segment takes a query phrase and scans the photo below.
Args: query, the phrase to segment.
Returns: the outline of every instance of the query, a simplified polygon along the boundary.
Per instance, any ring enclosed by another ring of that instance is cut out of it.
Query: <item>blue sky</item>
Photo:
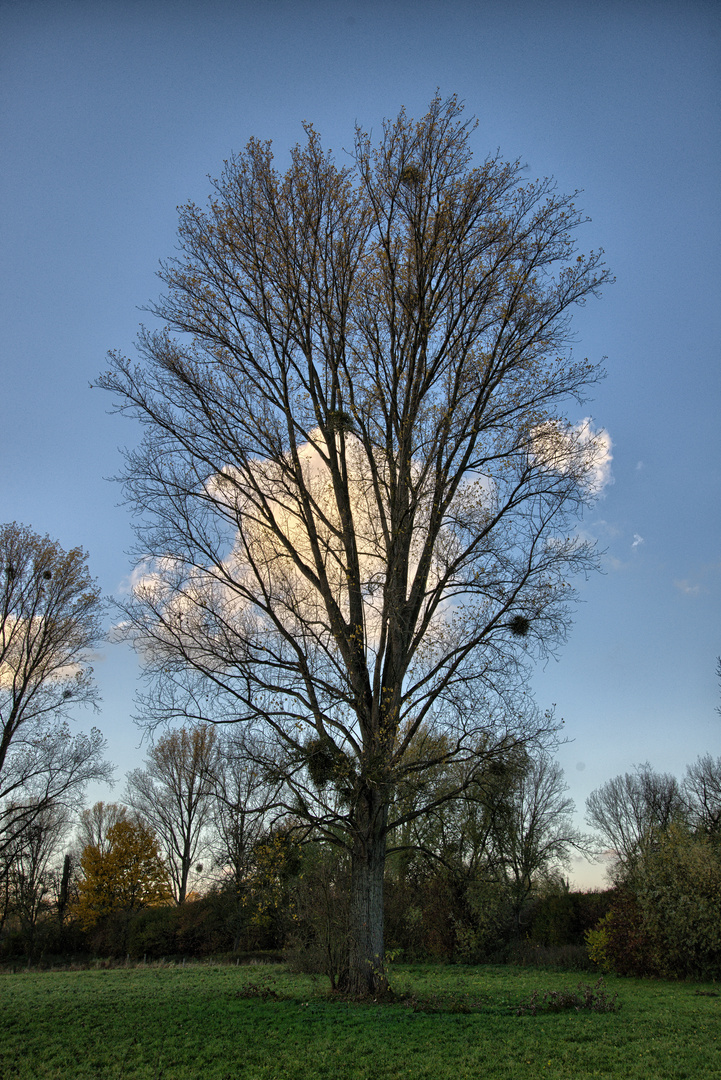
[[[721,6],[703,0],[498,2],[306,0],[171,2],[120,0],[0,0],[0,165],[2,420],[0,427],[0,521],[19,520],[69,546],[82,545],[106,594],[117,593],[129,572],[130,518],[110,477],[120,469],[118,447],[136,440],[134,425],[110,414],[103,392],[89,389],[111,347],[130,353],[144,305],[158,295],[157,262],[174,251],[177,204],[204,200],[225,159],[253,136],[272,139],[280,166],[309,119],[337,154],[351,145],[355,121],[375,131],[402,106],[419,117],[435,92],[457,93],[480,122],[473,141],[479,159],[493,151],[527,162],[531,177],[554,175],[561,190],[584,189],[579,203],[593,220],[583,230],[583,247],[602,248],[618,280],[574,317],[578,353],[606,361],[608,376],[585,410],[613,438],[613,483],[582,525],[604,550],[603,573],[580,585],[581,603],[566,648],[534,677],[539,705],[555,703],[570,740],[559,754],[580,813],[589,791],[641,760],[678,774],[701,753],[721,754],[715,657],[721,652],[721,413],[718,190],[721,171]],[[137,667],[127,648],[107,645],[95,667],[105,704],[97,718],[119,772],[114,794],[98,788],[90,797],[119,797],[125,772],[144,758],[132,716]],[[573,874],[580,884],[601,879],[578,865]]]

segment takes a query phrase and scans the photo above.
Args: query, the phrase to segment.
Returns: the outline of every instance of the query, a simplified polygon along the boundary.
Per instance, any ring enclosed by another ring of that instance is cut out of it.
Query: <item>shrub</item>
[[[590,957],[601,967],[623,975],[672,977],[717,978],[721,975],[721,844],[705,835],[695,834],[674,823],[659,836],[653,849],[636,862],[608,912],[586,939]]]
[[[636,874],[636,895],[649,935],[659,945],[655,960],[659,975],[714,979],[721,976],[721,844],[704,834],[694,835],[681,826],[673,825],[660,837],[656,847]]]
[[[601,977],[593,987],[579,981],[575,990],[565,988],[559,991],[533,991],[527,1001],[521,1003],[516,1011],[517,1015],[536,1015],[540,1012],[558,1012],[568,1010],[580,1011],[585,1010],[601,1013],[615,1012],[619,1008],[617,992],[609,996]]]
[[[252,982],[239,989],[235,994],[236,998],[248,1000],[261,1000],[264,1002],[271,1000],[275,1001],[279,999],[279,995],[273,985],[271,985],[272,980],[267,979],[261,984]]]
[[[583,945],[587,931],[593,928],[608,910],[614,895],[611,891],[600,892],[593,891],[588,893],[578,892],[553,893],[536,901],[531,914],[528,936],[537,945],[551,946]]]
[[[424,959],[458,961],[474,963],[485,961],[507,941],[512,929],[512,909],[504,884],[482,874],[473,875],[446,868],[434,870],[416,881],[386,881],[385,890],[386,920],[386,943],[392,949],[401,949],[405,960]]]
[[[608,949],[609,944],[608,937],[608,933],[605,926],[600,922],[597,928],[587,930],[585,935],[588,957],[592,963],[603,970],[612,970],[612,965],[610,961]]]
[[[532,967],[565,971],[573,970],[580,971],[593,970],[586,947],[582,945],[567,945],[545,946],[525,940],[512,942],[489,954],[488,960],[493,963],[510,964],[526,967]]]
[[[177,921],[176,908],[166,907],[156,907],[143,910],[135,914],[129,921],[125,950],[127,954],[134,958],[149,957],[155,959],[175,954],[175,929]]]
[[[594,954],[591,958],[604,970],[609,970],[621,975],[638,976],[659,975],[660,942],[655,939],[652,927],[646,918],[636,896],[627,890],[618,894],[609,911],[595,928],[596,937],[587,941],[588,953],[594,941]]]

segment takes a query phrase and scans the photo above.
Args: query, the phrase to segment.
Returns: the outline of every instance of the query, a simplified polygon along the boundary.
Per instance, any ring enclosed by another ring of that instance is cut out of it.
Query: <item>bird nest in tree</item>
[[[321,790],[331,783],[342,793],[354,779],[354,771],[348,758],[330,739],[318,738],[310,738],[305,745],[305,763],[313,783]]]
[[[525,637],[528,633],[531,625],[529,619],[521,615],[515,615],[508,625],[513,635],[519,637]]]
[[[348,413],[342,410],[334,410],[327,413],[326,422],[328,429],[334,432],[349,432],[354,430],[354,421],[352,416]]]
[[[408,187],[414,187],[421,183],[423,176],[421,169],[415,165],[411,164],[404,167],[400,175],[401,183]]]

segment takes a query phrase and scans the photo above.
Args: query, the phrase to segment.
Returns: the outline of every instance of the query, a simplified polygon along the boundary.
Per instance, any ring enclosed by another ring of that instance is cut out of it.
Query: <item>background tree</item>
[[[117,822],[128,820],[128,811],[126,806],[117,803],[98,801],[90,808],[83,809],[80,813],[77,834],[78,845],[81,851],[90,846],[96,847],[102,855],[107,852],[110,842],[108,836],[109,831]]]
[[[683,796],[679,783],[673,775],[656,773],[647,762],[635,767],[635,771],[613,778],[591,793],[586,802],[586,820],[592,827],[596,828],[617,857],[621,868],[629,868],[652,847],[658,836],[675,820],[683,817],[685,808]]]
[[[668,978],[718,979],[721,974],[721,846],[705,833],[694,833],[682,822],[675,821],[657,835],[655,844],[641,853],[631,865],[622,868],[620,893],[609,911],[589,937],[591,955],[603,965],[621,974],[652,975]]]
[[[190,872],[201,851],[203,831],[209,817],[213,788],[212,777],[216,759],[216,730],[208,724],[173,730],[158,740],[148,753],[145,769],[137,769],[128,774],[126,790],[127,801],[136,813],[151,826],[157,835],[165,856],[177,903],[183,903],[186,897]]]
[[[129,915],[143,907],[173,902],[167,867],[160,854],[155,833],[141,821],[119,820],[107,832],[108,847],[105,853],[93,844],[84,849],[80,861],[81,875],[78,884],[78,898],[73,911],[83,926],[91,927],[100,919],[118,912]]]
[[[57,857],[59,846],[69,827],[68,812],[62,807],[46,807],[16,836],[13,846],[7,848],[5,853],[8,899],[6,914],[14,915],[17,919],[28,956],[34,952],[36,926],[41,915],[49,910],[54,900],[53,889],[53,864]]]
[[[527,758],[522,746],[509,746],[506,753],[491,759],[482,771],[472,764],[473,782],[465,787],[463,773],[467,766],[453,760],[424,771],[422,786],[417,790],[411,774],[397,790],[394,815],[405,822],[388,837],[391,932],[406,951],[477,960],[491,937],[496,945],[508,920],[509,907],[504,868],[498,857],[498,845],[494,843],[494,821]],[[435,804],[425,813],[414,818],[408,810],[431,802]],[[447,790],[458,791],[462,794],[448,802],[442,797]],[[548,715],[549,730],[553,725]]]
[[[593,855],[598,850],[592,838],[583,834],[573,823],[574,803],[568,796],[562,767],[547,754],[540,754],[526,762],[497,803],[492,818],[492,833],[497,861],[502,867],[510,886],[516,927],[520,929],[522,907],[543,876],[567,864],[573,851]]]
[[[231,889],[235,898],[235,935],[234,948],[239,948],[241,933],[246,927],[249,908],[248,891],[252,889],[257,850],[274,824],[273,809],[279,801],[280,786],[277,780],[269,780],[257,763],[257,751],[248,745],[247,733],[234,729],[220,733],[210,775],[211,791],[208,846],[225,887]]]
[[[75,873],[79,860],[75,852],[66,850],[61,864],[57,864],[51,871],[50,878],[54,894],[55,908],[59,925],[63,926],[71,900],[75,883]]]
[[[696,762],[688,766],[683,783],[683,792],[686,804],[689,823],[695,830],[716,837],[721,836],[721,756],[715,759],[709,753],[698,758]]]
[[[420,911],[426,925],[437,907],[436,925],[444,924],[445,950],[455,938],[453,949],[474,959],[481,955],[486,941],[497,947],[505,932],[519,934],[523,912],[529,898],[550,883],[575,849],[589,855],[596,850],[591,838],[578,831],[573,822],[573,802],[568,797],[561,766],[541,749],[532,758],[525,750],[515,749],[477,778],[474,787],[453,803],[443,803],[435,810],[412,822],[389,839],[389,855],[393,884],[404,892],[406,906]],[[454,783],[439,769],[436,785]]]
[[[586,424],[570,424],[565,411],[599,376],[594,364],[572,358],[568,313],[609,279],[598,254],[578,255],[573,236],[584,217],[548,180],[525,183],[521,166],[494,156],[472,168],[469,126],[456,99],[436,99],[423,119],[387,121],[377,146],[358,128],[351,165],[339,169],[310,125],[284,176],[274,169],[270,145],[255,141],[228,163],[206,212],[191,204],[180,212],[179,255],[161,270],[167,292],[154,310],[167,329],[140,334],[140,367],[117,355],[99,383],[146,426],[144,443],[127,458],[126,492],[140,514],[139,548],[148,572],[127,606],[127,631],[143,654],[152,680],[144,711],[150,723],[177,718],[255,723],[266,731],[259,762],[285,781],[287,812],[346,848],[351,858],[349,990],[374,993],[383,987],[383,879],[388,831],[403,824],[390,813],[398,784],[439,764],[434,750],[425,761],[408,755],[423,728],[449,736],[444,754],[466,765],[461,786],[442,797],[455,798],[489,760],[540,735],[517,699],[528,659],[557,645],[569,627],[570,575],[595,565],[591,547],[573,536],[571,522],[596,490],[606,443]],[[434,808],[433,800],[411,811],[417,817]]]
[[[17,523],[0,526],[0,851],[14,848],[22,832],[46,814],[77,808],[88,781],[110,779],[111,767],[101,759],[105,743],[96,728],[88,735],[72,735],[64,719],[76,704],[95,704],[96,698],[88,656],[100,633],[101,597],[88,571],[86,554],[78,548],[66,552],[56,543]]]

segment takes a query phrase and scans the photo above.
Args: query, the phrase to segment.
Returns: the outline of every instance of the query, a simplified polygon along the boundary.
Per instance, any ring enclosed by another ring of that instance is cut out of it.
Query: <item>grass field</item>
[[[356,1004],[329,997],[324,980],[288,974],[282,966],[233,967],[192,964],[184,968],[159,965],[100,970],[0,973],[0,1080],[80,1080],[84,1078],[170,1080],[181,1078],[264,1080],[283,1077],[292,1080],[402,1080],[568,1078],[610,1077],[627,1080],[717,1080],[721,1075],[721,995],[712,984],[676,983],[607,978],[607,988],[620,996],[618,1013],[567,1012],[517,1016],[516,1009],[534,990],[560,989],[579,982],[579,975],[505,967],[461,967],[399,966],[392,977],[397,991],[413,998],[390,1004]]]

